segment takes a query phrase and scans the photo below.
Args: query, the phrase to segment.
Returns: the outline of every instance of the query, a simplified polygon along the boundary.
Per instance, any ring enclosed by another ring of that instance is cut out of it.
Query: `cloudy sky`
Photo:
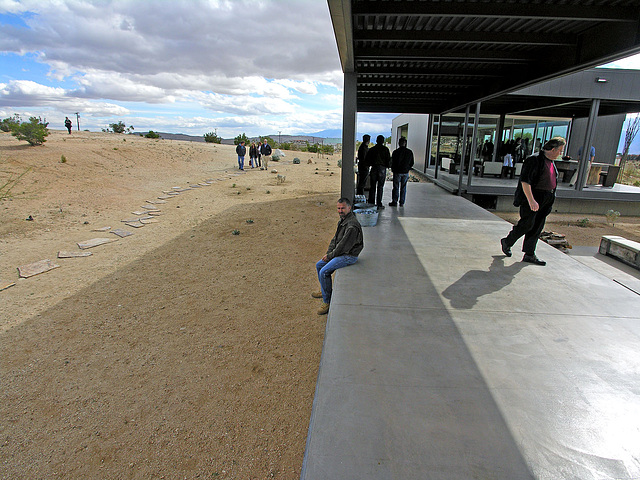
[[[311,133],[326,129],[340,129],[342,125],[342,75],[326,0],[0,0],[0,119],[18,113],[23,117],[40,116],[48,119],[51,128],[62,129],[65,115],[75,120],[74,112],[79,112],[81,129],[99,130],[120,120],[140,131],[150,130],[197,135],[215,131],[225,139],[244,133],[250,136],[259,135]],[[390,135],[392,114],[358,114],[358,132]],[[638,62],[617,62],[620,67],[634,67]]]
[[[0,119],[18,113],[25,119],[32,115],[45,117],[52,127],[62,129],[65,115],[75,120],[74,112],[80,112],[80,129],[98,130],[120,120],[140,131],[151,130],[198,135],[214,131],[226,139],[244,132],[249,135],[310,133],[342,127],[342,75],[327,4],[325,0],[28,0],[22,1],[0,0]],[[358,131],[390,134],[392,115],[359,114]]]

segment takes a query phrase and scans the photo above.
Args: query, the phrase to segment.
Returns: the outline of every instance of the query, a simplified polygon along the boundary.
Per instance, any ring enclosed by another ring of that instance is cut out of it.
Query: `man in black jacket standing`
[[[397,206],[399,199],[399,206],[404,206],[406,195],[406,186],[408,181],[409,173],[414,164],[414,159],[413,152],[407,148],[407,139],[401,136],[398,142],[399,148],[392,153],[391,166],[393,174],[393,179],[392,200],[388,205],[393,207]]]
[[[512,255],[511,248],[520,237],[524,236],[522,251],[524,255],[522,261],[543,266],[547,263],[537,258],[535,251],[538,239],[543,230],[547,216],[551,212],[555,197],[558,173],[553,161],[563,154],[566,141],[561,137],[554,137],[546,142],[539,153],[528,157],[524,162],[518,186],[515,194],[514,205],[520,207],[520,219],[507,236],[501,239],[501,247],[504,254],[508,257]]]
[[[369,165],[366,164],[366,156],[368,152],[369,148],[370,139],[370,135],[366,134],[363,136],[363,140],[359,148],[357,153],[358,177],[358,182],[356,192],[357,195],[364,195],[364,188],[367,178],[369,174]]]
[[[371,166],[370,177],[370,187],[368,199],[368,203],[377,205],[378,210],[385,208],[382,202],[383,190],[386,179],[386,169],[391,166],[391,158],[389,150],[384,144],[384,135],[378,135],[376,139],[376,145],[369,150],[365,160],[367,165]]]

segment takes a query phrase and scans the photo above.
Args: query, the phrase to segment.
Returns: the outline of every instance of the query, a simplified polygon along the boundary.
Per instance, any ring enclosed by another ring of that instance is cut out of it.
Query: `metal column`
[[[349,199],[353,201],[355,197],[354,162],[356,151],[355,147],[357,116],[357,77],[355,73],[344,73],[343,115],[342,142],[342,158],[341,181],[341,196]]]
[[[472,136],[471,155],[474,163],[477,149],[477,141],[479,121],[480,114],[481,102],[477,102],[476,106],[474,118],[474,127]],[[468,177],[467,184],[467,188],[471,187],[473,173],[474,172],[470,171]],[[473,167],[473,163],[471,163],[469,167]]]
[[[441,128],[443,116],[441,115],[442,114],[438,115],[438,129],[437,138],[436,157],[434,177],[434,179],[438,179],[438,174],[440,167],[441,162],[440,157],[440,148],[441,132]]]
[[[578,174],[574,189],[582,191],[588,177],[590,162],[590,153],[593,142],[594,135],[600,103],[600,99],[592,99],[592,103],[585,133],[585,137],[582,146],[582,153],[578,169]]]
[[[466,157],[466,149],[468,126],[469,117],[470,109],[470,105],[467,105],[465,111],[465,117],[463,131],[462,151],[461,156],[457,195],[461,196],[463,180],[464,169]],[[469,165],[468,174],[471,175],[472,173],[472,164]]]

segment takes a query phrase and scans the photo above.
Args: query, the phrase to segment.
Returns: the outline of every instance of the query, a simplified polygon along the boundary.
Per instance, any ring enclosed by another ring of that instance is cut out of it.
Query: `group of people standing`
[[[264,171],[268,168],[268,164],[272,154],[272,148],[268,143],[267,139],[264,139],[262,144],[253,142],[249,148],[249,155],[250,157],[249,164],[251,168],[259,168]],[[244,164],[246,153],[245,141],[241,141],[236,147],[236,151],[238,158],[238,165],[240,170],[244,170]]]
[[[359,148],[357,156],[358,172],[358,182],[356,190],[357,195],[363,195],[367,177],[371,180],[368,198],[368,203],[376,205],[379,210],[385,208],[382,202],[383,190],[386,179],[387,168],[392,168],[393,180],[392,200],[388,206],[396,207],[397,205],[404,206],[406,198],[406,187],[410,171],[414,164],[413,152],[407,148],[407,141],[405,137],[400,137],[397,148],[391,155],[389,150],[384,144],[384,135],[378,135],[376,139],[376,145],[369,149],[370,135],[364,135],[362,143]]]

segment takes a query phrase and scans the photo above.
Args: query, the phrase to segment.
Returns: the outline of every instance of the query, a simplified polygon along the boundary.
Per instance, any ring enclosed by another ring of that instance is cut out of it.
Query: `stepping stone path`
[[[120,220],[126,225],[136,228],[140,228],[148,224],[157,223],[161,220],[155,217],[165,214],[156,206],[168,203],[167,201],[182,193],[193,189],[210,186],[216,182],[224,181],[248,172],[229,173],[225,172],[227,177],[210,178],[202,182],[191,184],[187,187],[175,186],[168,190],[163,190],[161,195],[155,199],[149,200],[137,210],[131,213],[137,217]],[[97,237],[92,239],[77,243],[78,248],[82,251],[71,251],[59,250],[56,257],[61,259],[87,257],[93,255],[93,252],[87,252],[83,250],[118,241],[118,238]],[[48,259],[17,267],[20,278],[27,278],[61,267]],[[92,229],[95,232],[108,232],[122,238],[135,234],[119,228],[113,229],[110,225]],[[0,292],[16,285],[15,281],[5,284],[0,284]]]

